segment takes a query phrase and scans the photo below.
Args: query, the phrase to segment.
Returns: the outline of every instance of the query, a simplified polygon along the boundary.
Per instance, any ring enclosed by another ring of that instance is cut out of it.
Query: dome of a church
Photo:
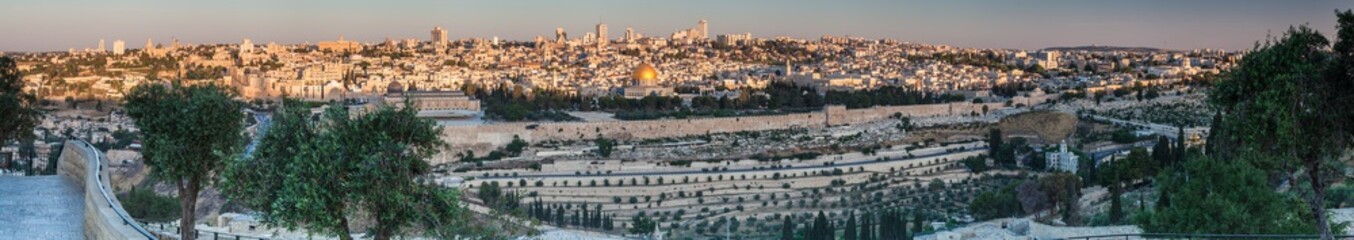
[[[399,93],[404,91],[405,90],[403,86],[397,81],[392,81],[388,84],[387,88],[387,92],[390,93]]]
[[[642,63],[634,69],[632,77],[639,85],[648,86],[657,85],[658,79],[658,71],[650,64],[646,63]]]

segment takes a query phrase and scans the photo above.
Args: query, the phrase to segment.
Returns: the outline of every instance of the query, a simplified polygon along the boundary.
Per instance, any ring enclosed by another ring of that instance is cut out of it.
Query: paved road
[[[267,133],[267,131],[271,125],[271,115],[264,113],[254,113],[254,117],[258,125],[257,132],[251,140],[246,147],[244,155],[252,155],[253,151],[255,150],[257,145]]]
[[[81,188],[69,179],[56,175],[23,177],[9,176],[0,176],[0,239],[83,239],[83,197]]]

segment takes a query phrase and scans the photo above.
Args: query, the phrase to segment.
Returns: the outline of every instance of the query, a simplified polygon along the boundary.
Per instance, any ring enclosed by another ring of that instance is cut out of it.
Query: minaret
[[[154,46],[151,38],[148,38],[144,49],[142,50],[150,50],[154,48]]]
[[[105,45],[105,41],[104,39],[100,39],[99,41],[98,48],[98,52],[105,52],[106,50]]]

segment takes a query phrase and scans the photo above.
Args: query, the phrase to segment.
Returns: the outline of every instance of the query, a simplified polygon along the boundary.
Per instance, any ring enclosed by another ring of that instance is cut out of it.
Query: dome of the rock
[[[657,85],[658,81],[658,71],[650,64],[646,63],[642,63],[634,69],[632,77],[638,84],[638,85],[647,86]]]

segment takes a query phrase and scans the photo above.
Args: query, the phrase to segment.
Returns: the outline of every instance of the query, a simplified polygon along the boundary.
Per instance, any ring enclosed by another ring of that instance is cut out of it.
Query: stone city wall
[[[124,212],[121,205],[114,196],[105,196],[105,194],[112,194],[109,184],[108,175],[105,168],[101,169],[97,167],[102,160],[96,158],[98,150],[84,141],[66,141],[59,159],[58,173],[63,176],[72,180],[83,188],[84,208],[84,235],[86,239],[148,239],[129,224],[125,224],[118,212]],[[102,181],[102,189],[109,189],[108,192],[101,191],[100,180]],[[114,204],[108,204],[108,198],[111,198]],[[140,224],[134,222],[130,224]]]
[[[823,111],[777,115],[686,119],[542,123],[528,122],[500,123],[473,125],[445,126],[442,139],[452,145],[449,149],[431,159],[434,164],[455,161],[455,154],[471,150],[481,157],[498,147],[504,146],[517,136],[528,142],[592,140],[599,136],[615,139],[630,140],[693,136],[706,134],[802,128],[821,128],[827,126],[859,124],[888,119],[896,113],[915,118],[971,114],[975,112],[982,113],[982,107],[987,106],[989,112],[1006,108],[1004,103],[975,104],[968,102],[898,106],[883,106],[861,109],[846,109],[842,106],[828,106]],[[1016,97],[1015,102],[1030,102],[1041,103],[1053,94],[1032,98]]]

